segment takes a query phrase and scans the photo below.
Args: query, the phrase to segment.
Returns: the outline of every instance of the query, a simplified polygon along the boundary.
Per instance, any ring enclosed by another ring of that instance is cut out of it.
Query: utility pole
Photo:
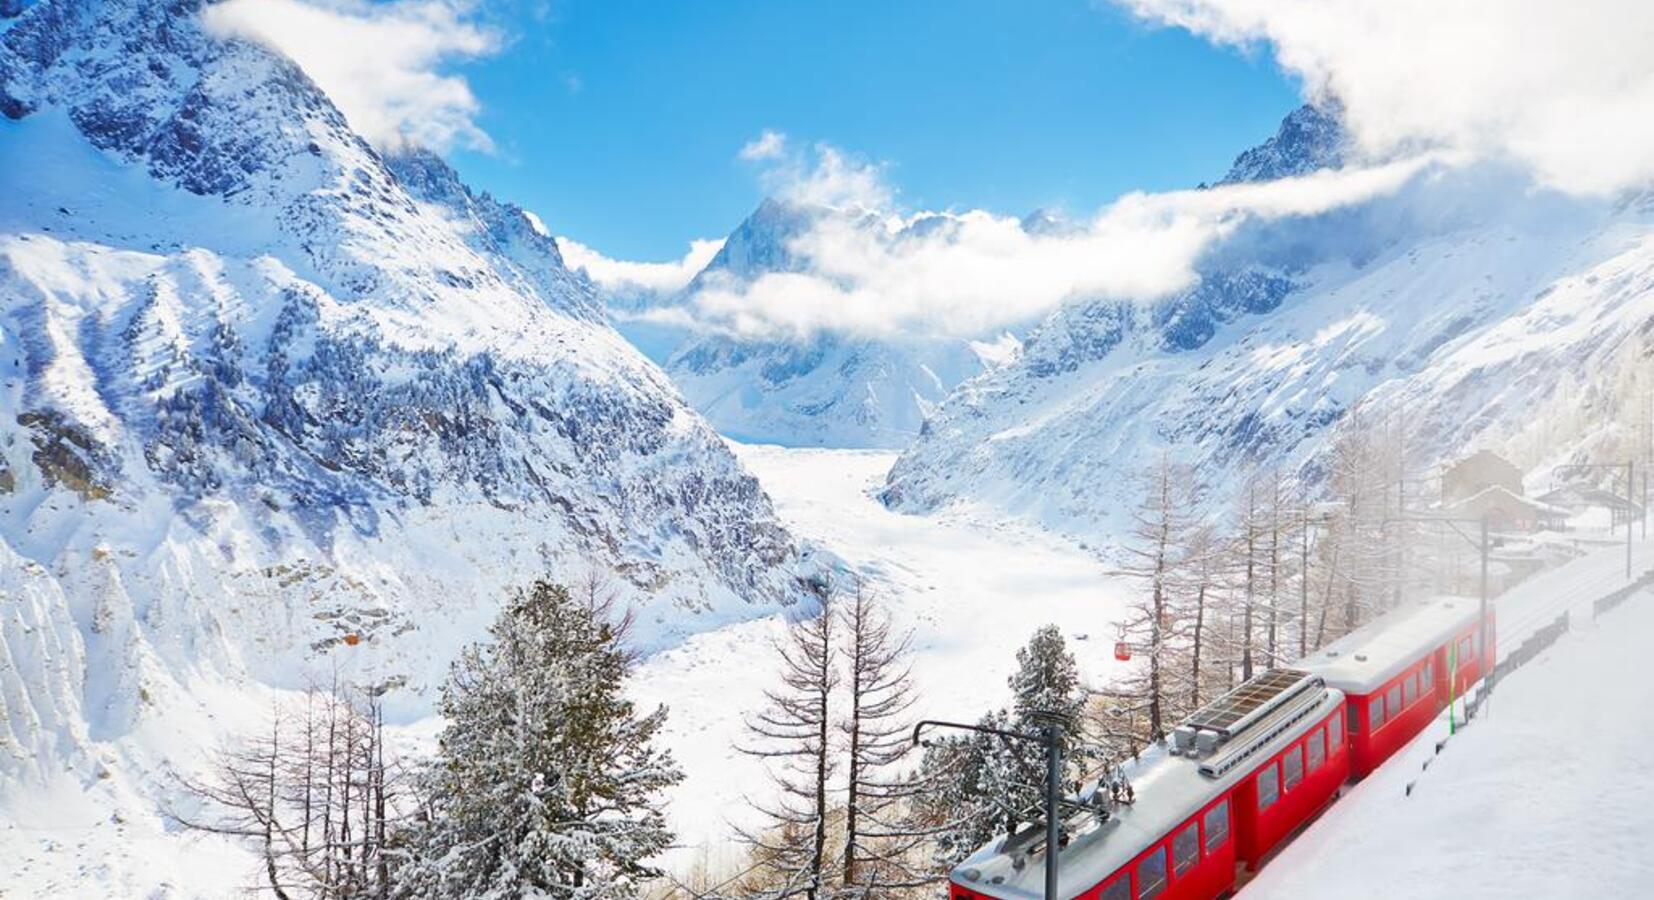
[[[1054,720],[1045,726],[1045,738],[1047,763],[1046,784],[1046,853],[1044,879],[1044,897],[1048,900],[1058,900],[1058,862],[1060,833],[1059,816],[1061,769],[1061,725]]]
[[[1310,523],[1307,514],[1304,518],[1301,545],[1300,592],[1300,611],[1299,626],[1300,636],[1299,659],[1307,658],[1308,604],[1309,582],[1309,531]]]
[[[1491,673],[1485,665],[1488,643],[1490,592],[1489,575],[1490,553],[1490,528],[1489,515],[1485,513],[1477,519],[1433,516],[1399,516],[1386,519],[1385,524],[1411,522],[1417,523],[1432,522],[1446,524],[1459,536],[1478,548],[1480,559],[1480,620],[1478,633],[1480,637],[1481,646],[1478,652],[1478,665],[1482,667],[1482,677],[1488,677]],[[1479,540],[1473,539],[1458,527],[1462,524],[1477,524],[1479,528]],[[1456,665],[1451,668],[1456,672]]]
[[[1480,549],[1481,563],[1480,586],[1480,614],[1478,660],[1478,670],[1484,678],[1491,678],[1490,667],[1486,666],[1488,642],[1489,566],[1489,528],[1488,515],[1484,512],[1480,524]]]

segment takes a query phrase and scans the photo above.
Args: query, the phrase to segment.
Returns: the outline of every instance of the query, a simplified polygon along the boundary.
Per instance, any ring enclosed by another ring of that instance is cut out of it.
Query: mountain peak
[[[1341,109],[1335,102],[1322,106],[1306,104],[1286,115],[1276,133],[1261,144],[1239,154],[1220,184],[1271,180],[1305,174],[1324,168],[1335,168],[1342,165],[1348,139],[1340,121]]]

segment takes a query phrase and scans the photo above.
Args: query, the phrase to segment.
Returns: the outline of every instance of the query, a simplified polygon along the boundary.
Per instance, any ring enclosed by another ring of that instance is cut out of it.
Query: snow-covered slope
[[[1647,747],[1654,741],[1654,714],[1643,664],[1648,636],[1654,633],[1654,596],[1644,592],[1593,624],[1588,614],[1574,616],[1574,633],[1502,682],[1481,716],[1432,758],[1433,743],[1445,737],[1445,721],[1355,789],[1268,864],[1240,896],[1253,900],[1335,896],[1352,900],[1540,897],[1559,898],[1633,897],[1654,895],[1654,863],[1643,849],[1654,839],[1654,779],[1646,764]]]
[[[702,290],[730,287],[770,274],[811,271],[812,260],[794,250],[794,242],[829,216],[892,241],[947,225],[948,216],[932,215],[899,222],[862,210],[827,208],[769,198],[731,233],[720,251],[681,293],[669,299],[621,298],[621,330],[639,346],[656,354],[689,401],[722,433],[743,440],[796,446],[901,447],[909,443],[933,408],[954,386],[1014,353],[1015,339],[1004,335],[983,335],[981,340],[919,337],[861,338],[827,330],[798,336],[759,337],[677,330],[637,313],[691,303]]]
[[[1151,305],[1101,300],[1069,304],[1034,330],[1016,363],[970,380],[951,395],[892,469],[883,494],[888,505],[922,512],[957,502],[982,501],[1063,529],[1106,535],[1119,526],[1139,498],[1134,476],[1164,446],[1200,465],[1222,491],[1256,469],[1282,464],[1312,474],[1323,431],[1364,399],[1405,413],[1419,428],[1419,446],[1439,459],[1488,445],[1531,467],[1566,446],[1582,409],[1608,413],[1613,388],[1647,345],[1643,327],[1654,313],[1654,217],[1634,207],[1576,201],[1536,192],[1506,172],[1483,168],[1426,171],[1396,194],[1345,211],[1242,228],[1200,262],[1201,281],[1189,291]],[[1293,115],[1272,144],[1241,156],[1231,178],[1298,173],[1335,158],[1338,143]]]
[[[286,687],[336,664],[346,676],[406,686],[390,695],[400,715],[416,714],[459,643],[479,637],[508,586],[549,572],[572,580],[595,568],[638,606],[645,646],[660,646],[707,627],[770,612],[800,597],[799,556],[761,489],[664,377],[603,322],[591,290],[518,209],[467,190],[438,158],[410,151],[386,162],[293,64],[258,45],[214,37],[201,27],[199,0],[44,0],[5,22],[0,38],[0,539],[0,775],[43,775],[106,752],[168,710],[194,704],[194,681],[244,677]]]

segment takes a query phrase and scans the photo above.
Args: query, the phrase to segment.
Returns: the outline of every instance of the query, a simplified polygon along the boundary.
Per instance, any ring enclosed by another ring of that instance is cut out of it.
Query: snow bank
[[[1342,800],[1267,867],[1242,894],[1252,900],[1443,898],[1588,898],[1654,896],[1654,859],[1646,853],[1654,834],[1654,773],[1646,764],[1654,738],[1654,698],[1641,663],[1654,630],[1654,593],[1643,593],[1596,622],[1576,613],[1573,633],[1502,683],[1475,723],[1459,732],[1438,756],[1430,756],[1446,720]]]

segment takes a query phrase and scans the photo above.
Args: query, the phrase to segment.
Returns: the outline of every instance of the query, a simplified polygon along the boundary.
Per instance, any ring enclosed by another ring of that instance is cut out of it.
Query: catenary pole
[[[1046,834],[1045,881],[1044,895],[1047,900],[1058,900],[1058,865],[1060,830],[1059,809],[1061,786],[1061,725],[1055,722],[1046,725],[1045,736],[1047,764],[1046,783]]]
[[[912,733],[912,744],[918,747],[922,730],[927,726],[934,726],[994,735],[1004,738],[1045,746],[1047,764],[1045,800],[1046,810],[1046,846],[1044,900],[1057,900],[1059,864],[1062,724],[1053,718],[1036,733],[1026,733],[940,720],[922,720],[915,724]]]
[[[1488,516],[1484,513],[1480,526],[1481,576],[1480,581],[1480,611],[1478,659],[1478,674],[1485,679],[1491,675],[1485,663],[1488,656],[1489,552],[1489,529]]]

